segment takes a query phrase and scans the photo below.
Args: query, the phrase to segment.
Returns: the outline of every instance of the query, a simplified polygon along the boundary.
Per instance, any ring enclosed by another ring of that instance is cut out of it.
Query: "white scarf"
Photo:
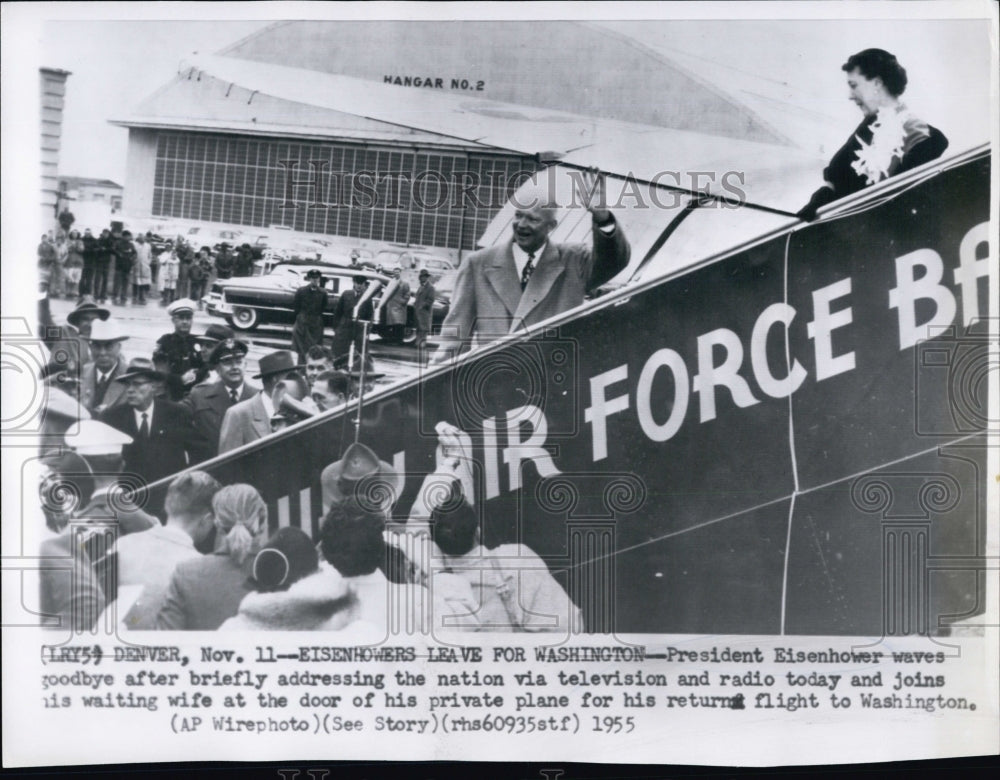
[[[905,107],[901,103],[894,108],[880,109],[872,126],[872,140],[870,144],[858,137],[861,147],[856,154],[857,159],[850,164],[857,174],[866,179],[866,186],[874,184],[889,176],[889,170],[894,158],[902,159],[906,134],[904,124],[906,117]]]

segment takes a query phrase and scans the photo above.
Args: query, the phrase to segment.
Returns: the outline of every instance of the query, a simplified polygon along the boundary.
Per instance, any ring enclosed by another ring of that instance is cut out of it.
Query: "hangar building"
[[[705,134],[782,147],[788,140],[750,109],[657,52],[625,36],[584,22],[278,22],[216,53],[184,62],[174,78],[114,123],[130,128],[124,210],[132,218],[168,218],[267,228],[272,225],[363,240],[470,249],[526,173],[607,136],[613,126]]]

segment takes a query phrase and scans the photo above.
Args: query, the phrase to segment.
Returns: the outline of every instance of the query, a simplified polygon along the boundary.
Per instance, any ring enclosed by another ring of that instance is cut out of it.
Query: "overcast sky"
[[[107,118],[125,116],[138,103],[172,78],[182,59],[194,52],[211,53],[265,26],[266,22],[175,21],[139,22],[131,21],[49,22],[44,29],[44,61],[47,66],[71,71],[67,86],[60,168],[62,174],[108,178],[124,184],[128,130],[108,124]]]

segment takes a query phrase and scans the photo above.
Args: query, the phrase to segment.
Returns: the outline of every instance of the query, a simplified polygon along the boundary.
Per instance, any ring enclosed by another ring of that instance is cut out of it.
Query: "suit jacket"
[[[154,628],[175,568],[182,561],[203,557],[195,548],[193,540],[183,531],[158,524],[145,532],[130,534],[118,539],[115,549],[117,560],[118,582],[119,587],[138,585],[143,587],[141,594],[124,618],[127,626],[132,629],[141,630]]]
[[[249,399],[238,403],[230,407],[225,413],[222,421],[218,449],[219,454],[224,453],[267,436],[271,434],[270,418],[261,399],[262,391]]]
[[[353,312],[358,302],[360,296],[356,294],[352,287],[341,294],[335,305],[333,317],[333,326],[335,330],[345,326],[350,326],[353,322]],[[358,315],[359,320],[372,320],[374,313],[374,304],[370,297],[361,308]]]
[[[631,249],[619,225],[609,235],[595,226],[593,232],[593,248],[580,244],[547,244],[523,293],[510,242],[475,252],[463,263],[457,275],[449,312],[442,326],[441,343],[444,350],[460,351],[469,347],[471,339],[476,336],[480,342],[489,341],[544,320],[581,304],[586,294],[612,278],[628,264]]]
[[[186,406],[157,398],[154,405],[148,439],[140,439],[133,408],[126,405],[107,410],[101,417],[102,421],[131,436],[134,443],[123,447],[124,473],[137,474],[148,484],[181,471],[193,462],[193,455],[204,450],[204,445],[193,425],[190,411]]]
[[[74,559],[74,545],[78,542],[69,530],[60,535],[46,539],[41,543],[39,554],[43,560],[52,558],[51,565],[39,567],[40,597],[40,608],[43,616],[59,618],[58,627],[64,629],[68,626],[75,632],[91,631],[106,604],[106,598],[85,546],[77,550],[77,555]]]
[[[179,563],[174,571],[156,622],[157,628],[161,630],[194,630],[215,631],[228,619],[235,616],[244,597],[255,590],[251,576],[256,547],[240,566],[225,553],[218,553]]]
[[[360,354],[361,342],[363,331],[361,327],[356,327],[353,318],[353,311],[360,297],[352,289],[347,290],[338,298],[334,312],[334,327],[335,331],[331,346],[331,350],[336,360],[345,357],[349,352],[350,345],[354,340],[356,354]],[[374,315],[374,305],[370,298],[362,305],[358,316],[360,320],[371,320]]]
[[[424,331],[430,331],[432,323],[433,306],[436,295],[436,291],[432,283],[428,281],[418,287],[415,296],[414,306],[417,328]]]
[[[122,354],[111,374],[111,380],[108,386],[101,404],[102,410],[106,410],[124,405],[126,388],[124,383],[114,381],[118,376],[125,373],[128,361]],[[94,404],[97,382],[97,369],[92,361],[83,366],[81,374],[80,397],[82,404],[91,414],[95,414]]]
[[[213,383],[195,386],[184,402],[191,411],[195,428],[204,445],[202,451],[194,453],[194,462],[201,462],[216,456],[218,452],[223,419],[227,411],[235,405],[224,383],[220,380]],[[251,399],[259,392],[260,388],[245,381],[237,403]]]
[[[409,299],[411,294],[410,287],[408,283],[400,279],[396,288],[391,298],[383,301],[383,305],[385,312],[385,323],[388,325],[405,325],[407,321]]]

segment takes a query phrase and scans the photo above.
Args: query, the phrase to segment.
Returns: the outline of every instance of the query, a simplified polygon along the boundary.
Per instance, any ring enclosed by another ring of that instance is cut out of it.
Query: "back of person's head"
[[[346,398],[348,396],[350,380],[348,375],[341,371],[331,370],[324,372],[318,376],[317,381],[325,383],[328,392],[342,395]]]
[[[167,490],[165,501],[165,508],[169,519],[174,519],[184,523],[199,520],[213,512],[213,499],[222,486],[214,477],[204,471],[196,470],[182,474],[173,480]]]
[[[351,498],[332,505],[323,523],[320,534],[320,549],[325,559],[344,577],[353,577],[372,573],[384,563],[386,555],[386,547],[382,534],[385,523],[383,515],[366,510]]]
[[[243,564],[253,547],[255,542],[267,532],[268,513],[266,505],[256,489],[246,484],[234,484],[220,489],[213,498],[212,505],[216,526],[224,537],[221,547],[237,564]]]
[[[870,48],[861,51],[849,57],[846,63],[842,66],[842,70],[849,73],[856,69],[866,78],[870,80],[879,77],[886,89],[892,96],[897,97],[904,93],[907,83],[907,74],[894,55],[882,49]]]
[[[432,511],[431,516],[431,538],[445,555],[458,556],[468,553],[474,546],[478,538],[479,524],[475,509],[464,501],[448,502],[443,506]]]
[[[263,592],[285,591],[294,583],[318,570],[318,553],[315,545],[308,535],[299,528],[285,527],[276,532],[255,556],[252,575],[258,591]]]

